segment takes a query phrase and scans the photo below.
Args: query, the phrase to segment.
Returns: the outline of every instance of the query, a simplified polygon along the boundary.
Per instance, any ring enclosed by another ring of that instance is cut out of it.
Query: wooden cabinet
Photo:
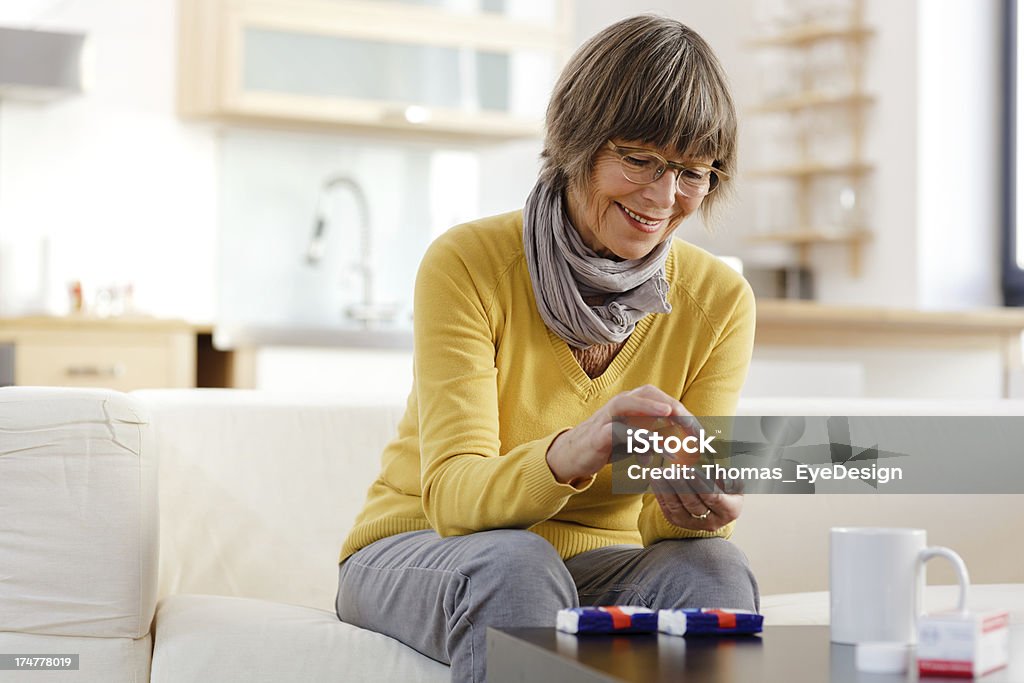
[[[197,335],[201,330],[185,322],[142,319],[38,318],[0,319],[0,346],[5,349],[0,355],[0,368],[0,384],[84,387],[102,387],[125,391],[143,388],[184,388],[197,386]]]
[[[783,59],[766,69],[785,87],[770,93],[748,111],[756,119],[771,117],[781,121],[774,134],[761,137],[785,139],[794,154],[781,163],[776,156],[761,159],[761,165],[747,175],[756,180],[787,184],[786,193],[763,201],[765,205],[786,206],[790,211],[749,237],[751,242],[789,244],[797,248],[799,264],[807,267],[811,246],[826,243],[844,245],[850,251],[850,271],[859,272],[861,247],[871,238],[864,207],[868,180],[875,168],[864,160],[865,113],[875,99],[864,91],[863,75],[866,45],[874,33],[863,24],[864,0],[836,0],[834,9],[841,10],[824,22],[817,18],[796,16],[793,24],[749,43],[759,56],[774,55]],[[832,60],[820,58],[814,51],[820,48],[831,48]],[[820,141],[833,146],[831,153],[823,154]],[[838,153],[833,149],[841,139]]]
[[[570,0],[532,0],[528,3],[425,2],[366,0],[180,0],[179,109],[182,116],[233,122],[396,132],[491,139],[539,136],[548,93],[571,46]],[[485,10],[491,7],[528,9],[533,16]]]

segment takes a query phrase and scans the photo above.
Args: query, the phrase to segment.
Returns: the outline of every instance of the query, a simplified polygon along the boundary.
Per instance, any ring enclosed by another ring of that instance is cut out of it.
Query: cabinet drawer
[[[194,374],[194,359],[183,358],[174,338],[163,335],[144,336],[129,344],[118,338],[117,343],[109,343],[108,339],[77,339],[72,344],[65,334],[63,338],[23,340],[15,346],[15,384],[23,385],[89,387],[102,387],[125,391],[143,388],[189,386],[182,378]],[[181,370],[191,359],[192,367]]]

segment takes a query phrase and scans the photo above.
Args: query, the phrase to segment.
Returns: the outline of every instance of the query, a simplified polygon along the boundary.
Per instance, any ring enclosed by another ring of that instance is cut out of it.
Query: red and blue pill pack
[[[676,636],[699,635],[731,635],[760,633],[763,628],[763,616],[746,610],[718,608],[690,608],[656,611],[640,607],[623,606],[619,607],[582,607],[563,609],[558,612],[556,626],[559,631],[575,634],[663,633]]]
[[[707,608],[686,608],[673,610],[659,610],[658,615],[658,630],[663,633],[680,636],[691,635],[721,635],[752,634],[761,632],[763,627],[763,615],[744,610]]]
[[[658,629],[658,614],[651,609],[639,607],[624,606],[620,607],[579,607],[558,610],[556,626],[559,631],[576,634],[655,633]]]

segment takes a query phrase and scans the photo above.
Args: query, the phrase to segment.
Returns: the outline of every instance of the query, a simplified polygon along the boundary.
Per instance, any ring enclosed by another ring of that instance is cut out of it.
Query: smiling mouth
[[[656,219],[639,214],[631,210],[620,203],[616,202],[617,205],[632,219],[641,225],[653,227],[661,224],[666,219]]]

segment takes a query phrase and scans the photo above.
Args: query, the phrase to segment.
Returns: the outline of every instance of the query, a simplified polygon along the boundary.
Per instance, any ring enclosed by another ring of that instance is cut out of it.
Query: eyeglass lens
[[[632,182],[640,184],[648,184],[654,182],[662,176],[668,169],[667,162],[656,155],[640,152],[631,152],[620,157],[622,170],[626,178]],[[718,179],[714,171],[705,171],[698,169],[681,168],[676,167],[678,189],[685,194],[706,194],[712,191],[717,184]]]

